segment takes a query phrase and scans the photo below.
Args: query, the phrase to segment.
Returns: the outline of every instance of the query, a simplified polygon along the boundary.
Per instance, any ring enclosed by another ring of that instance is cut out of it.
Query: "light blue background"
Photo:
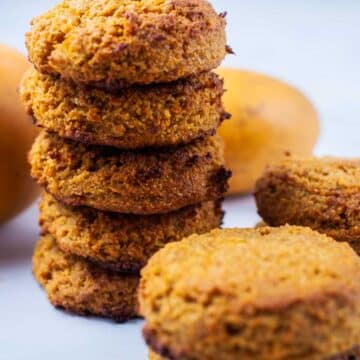
[[[212,2],[219,11],[227,10],[229,43],[238,56],[228,56],[224,64],[268,73],[284,80],[300,88],[315,102],[322,119],[322,135],[316,153],[350,156],[360,156],[359,132],[360,128],[360,42],[360,1],[340,0],[289,1],[285,0],[262,1],[258,0],[220,0]],[[30,261],[32,247],[37,237],[36,210],[34,206],[17,219],[0,229],[0,360],[78,359],[141,360],[146,359],[146,350],[140,335],[141,321],[120,325],[97,319],[86,319],[65,314],[52,308],[48,303],[43,292],[32,279]],[[23,35],[28,28],[29,19],[55,4],[54,0],[0,0],[0,42],[12,45],[25,52]],[[226,201],[227,216],[225,226],[252,226],[257,220],[256,212],[251,197]]]

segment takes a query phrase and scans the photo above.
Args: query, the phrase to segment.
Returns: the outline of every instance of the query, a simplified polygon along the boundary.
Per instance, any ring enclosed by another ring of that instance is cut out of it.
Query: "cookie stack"
[[[46,190],[40,205],[40,223],[42,236],[36,247],[33,262],[35,278],[43,285],[53,305],[81,314],[92,314],[124,320],[137,316],[137,291],[140,270],[152,254],[167,243],[178,240],[193,233],[203,233],[220,226],[222,219],[221,200],[226,190],[229,173],[223,166],[223,152],[221,140],[214,134],[221,121],[227,117],[222,106],[223,82],[210,70],[219,65],[227,52],[224,14],[218,15],[206,0],[86,0],[79,2],[65,0],[48,12],[34,20],[26,41],[33,67],[24,77],[21,88],[22,99],[37,125],[45,129],[35,142],[29,155],[33,176]]]

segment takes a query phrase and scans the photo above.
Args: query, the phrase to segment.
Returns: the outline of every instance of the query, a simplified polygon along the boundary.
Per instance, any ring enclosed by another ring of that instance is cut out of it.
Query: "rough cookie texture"
[[[138,272],[146,263],[151,256],[168,242],[177,241],[194,233],[205,233],[221,225],[223,214],[220,201],[203,203],[187,207],[171,213],[145,216],[104,212],[85,207],[74,208],[65,206],[58,202],[50,195],[45,193],[40,206],[40,225],[44,233],[50,233],[56,240],[57,244],[62,251],[80,256],[112,270],[124,272]]]
[[[51,303],[55,306],[60,307],[68,311],[83,315],[89,314],[112,318],[117,321],[124,321],[138,316],[137,293],[137,289],[139,280],[137,276],[125,276],[105,270],[80,259],[74,256],[65,254],[58,249],[54,239],[49,235],[44,235],[37,243],[33,257],[33,272],[36,279],[44,288],[48,296]]]
[[[280,163],[268,168],[257,183],[255,195],[259,213],[266,223],[272,226],[287,224],[307,226],[332,237],[339,241],[347,241],[360,254],[360,160],[348,160],[332,158],[299,158],[289,157]]]
[[[214,134],[221,121],[229,116],[223,109],[221,99],[223,92],[223,83],[215,73],[203,73],[190,78],[172,83],[143,87],[139,86],[111,93],[78,85],[62,80],[57,77],[40,74],[36,70],[32,69],[26,73],[20,88],[21,97],[29,114],[33,116],[36,125],[57,133],[62,137],[69,138],[85,143],[101,145],[108,145],[128,149],[149,147],[172,146],[190,142],[196,139],[207,135]]]
[[[118,88],[134,84],[146,84],[172,81],[217,67],[226,55],[225,19],[223,14],[218,15],[207,0],[65,0],[51,10],[33,20],[31,28],[26,37],[26,42],[30,59],[40,72],[61,74],[63,78],[110,89]]]
[[[144,336],[149,346],[157,353],[166,358],[184,360],[233,360],[237,359],[272,360],[321,360],[347,351],[360,343],[360,260],[348,244],[337,242],[308,228],[284,226],[279,228],[239,229],[214,230],[208,234],[194,235],[182,241],[167,245],[152,257],[142,272],[139,294],[140,312],[145,318]]]
[[[164,213],[177,210],[183,207],[205,201],[215,200],[222,197],[227,189],[227,180],[230,174],[223,166],[223,150],[222,143],[219,137],[212,137],[179,147],[160,150],[145,150],[134,152],[108,147],[88,146],[61,138],[54,134],[43,132],[36,140],[30,153],[31,171],[32,176],[56,198],[66,204],[74,206],[89,206],[97,209],[122,213],[145,214]]]

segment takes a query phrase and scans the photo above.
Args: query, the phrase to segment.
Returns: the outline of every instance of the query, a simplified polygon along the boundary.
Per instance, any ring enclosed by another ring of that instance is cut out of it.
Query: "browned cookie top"
[[[218,15],[207,0],[64,0],[48,12],[34,19],[26,38],[26,42],[31,60],[39,71],[54,74],[60,74],[65,78],[79,82],[112,89],[126,86],[130,84],[145,84],[171,81],[217,67],[226,54],[225,20],[223,15]]]
[[[320,360],[348,350],[360,342],[360,259],[347,244],[337,242],[308,228],[285,226],[280,228],[236,229],[215,230],[208,234],[191,236],[185,240],[167,245],[152,257],[142,272],[139,296],[140,310],[146,321],[144,332],[145,339],[153,350],[166,358],[184,360],[233,360],[237,359],[272,360]]]

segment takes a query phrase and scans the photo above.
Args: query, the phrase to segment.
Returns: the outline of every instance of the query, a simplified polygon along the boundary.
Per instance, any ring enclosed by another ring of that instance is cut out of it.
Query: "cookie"
[[[290,359],[317,360],[329,358],[335,354],[342,354],[360,343],[360,260],[347,243],[341,243],[308,228],[284,226],[279,228],[237,229],[215,230],[207,234],[190,236],[185,240],[167,245],[152,257],[143,271],[139,289],[140,312],[145,318],[144,336],[151,349],[162,356],[174,360],[252,359],[257,360]]]
[[[33,272],[36,279],[44,288],[51,303],[55,306],[80,315],[94,315],[111,318],[117,321],[124,321],[138,316],[137,294],[137,290],[139,279],[137,276],[126,276],[105,270],[74,256],[66,254],[60,251],[56,245],[55,241],[49,234],[41,237],[36,246],[33,258]]]
[[[360,175],[360,160],[350,160],[331,158],[306,158],[288,157],[283,161],[268,168],[257,183],[255,195],[259,214],[268,225],[275,226],[287,224],[307,226],[332,237],[339,241],[347,241],[360,254],[360,185],[359,181]]]
[[[223,119],[230,116],[223,111],[221,99],[223,92],[223,83],[215,73],[203,73],[184,80],[180,80],[173,83],[143,87],[139,86],[111,93],[78,85],[62,80],[57,77],[40,74],[32,68],[25,75],[20,88],[21,97],[29,114],[33,116],[35,124],[50,131],[56,132],[59,136],[90,144],[114,146],[121,148],[132,149],[150,147],[172,146],[191,142],[196,139],[214,134]]]
[[[134,84],[144,84],[169,82],[217,67],[227,53],[224,14],[218,15],[207,0],[86,0],[82,1],[64,0],[52,9],[32,21],[31,28],[26,37],[30,60],[41,73],[61,74],[63,78],[111,90]]]
[[[30,153],[31,171],[32,176],[56,198],[65,204],[73,206],[87,206],[102,210],[124,213],[143,214],[167,213],[194,204],[221,198],[227,189],[227,180],[230,174],[223,166],[223,150],[222,143],[219,137],[212,137],[179,147],[160,150],[140,150],[136,152],[107,147],[88,146],[61,138],[54,134],[43,132],[36,140]]]
[[[151,256],[168,242],[177,241],[194,233],[205,233],[221,225],[223,214],[220,201],[207,202],[187,207],[171,213],[145,216],[104,212],[85,207],[74,208],[65,206],[58,202],[50,195],[45,193],[40,206],[40,223],[43,233],[50,233],[56,240],[57,244],[62,251],[74,254],[115,271],[136,273],[143,267]]]

